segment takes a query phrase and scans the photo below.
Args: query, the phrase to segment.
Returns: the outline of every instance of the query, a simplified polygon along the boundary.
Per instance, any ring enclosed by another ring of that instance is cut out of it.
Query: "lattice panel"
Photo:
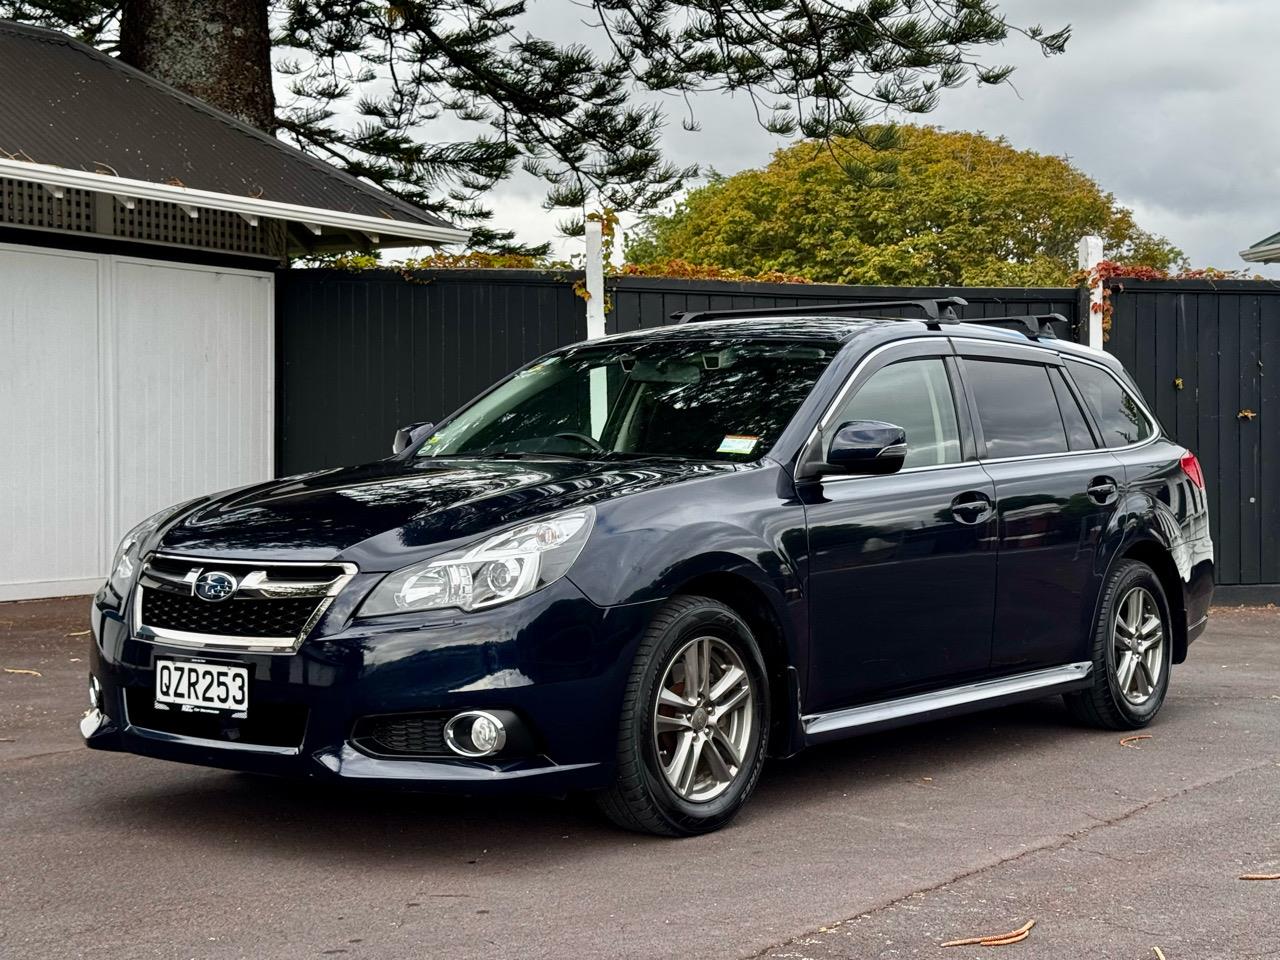
[[[194,247],[240,254],[279,257],[284,255],[286,241],[284,224],[278,221],[261,219],[256,227],[236,213],[198,208],[196,219],[174,204],[138,199],[132,201],[132,210],[117,197],[67,187],[60,198],[41,184],[0,177],[0,223],[114,237],[130,240]]]
[[[0,177],[0,222],[17,225],[56,229],[84,233],[97,233],[94,210],[94,196],[91,192],[68,188],[64,190],[61,198],[40,184]]]
[[[278,255],[283,238],[279,223],[260,220],[256,228],[236,213],[198,208],[198,218],[192,218],[187,211],[173,204],[138,199],[131,210],[118,201],[113,206],[114,234],[119,238],[206,248],[246,254]]]

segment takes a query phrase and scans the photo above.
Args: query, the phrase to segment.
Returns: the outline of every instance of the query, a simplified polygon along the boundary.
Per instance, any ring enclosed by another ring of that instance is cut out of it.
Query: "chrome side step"
[[[912,696],[802,717],[804,732],[810,742],[832,739],[855,732],[867,732],[927,719],[932,719],[1077,689],[1087,685],[1092,667],[1091,662],[1078,662],[995,679],[986,680]]]

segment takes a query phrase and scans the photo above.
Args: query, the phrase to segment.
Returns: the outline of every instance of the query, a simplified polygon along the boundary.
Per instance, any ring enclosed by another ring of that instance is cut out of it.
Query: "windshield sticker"
[[[734,435],[726,435],[717,449],[716,453],[743,454],[751,454],[759,440],[758,436]]]

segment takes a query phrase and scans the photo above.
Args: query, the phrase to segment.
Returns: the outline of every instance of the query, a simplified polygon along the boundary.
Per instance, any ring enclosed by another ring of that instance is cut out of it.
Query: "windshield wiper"
[[[433,459],[447,460],[454,459],[481,460],[530,460],[553,459],[578,461],[595,459],[568,453],[500,450],[431,455]]]
[[[654,461],[658,460],[691,463],[698,463],[715,462],[706,458],[702,458],[671,454],[665,454],[619,451],[610,451],[598,455],[598,459],[624,462],[647,461]]]

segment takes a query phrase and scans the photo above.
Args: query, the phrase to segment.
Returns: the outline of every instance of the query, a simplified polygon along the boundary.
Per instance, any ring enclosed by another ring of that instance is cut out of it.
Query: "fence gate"
[[[1200,457],[1206,475],[1216,553],[1218,599],[1228,602],[1280,600],[1280,286],[1260,281],[1127,281],[1111,295],[1114,308],[1108,348],[1132,373],[1166,430]]]

